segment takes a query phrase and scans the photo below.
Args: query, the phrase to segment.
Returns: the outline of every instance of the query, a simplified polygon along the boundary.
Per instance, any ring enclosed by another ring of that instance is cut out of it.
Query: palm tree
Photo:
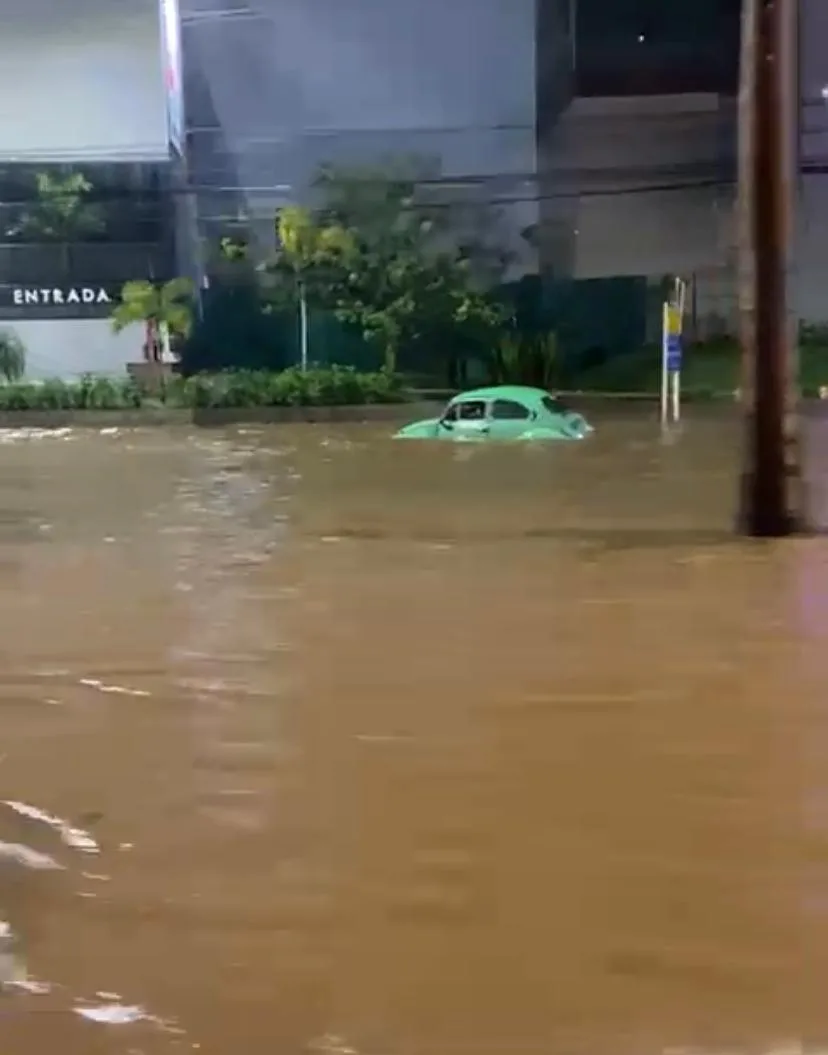
[[[0,375],[8,384],[19,380],[25,374],[26,362],[26,349],[20,337],[13,330],[0,330]]]
[[[119,333],[131,326],[142,325],[145,331],[144,358],[146,362],[161,362],[166,339],[185,338],[191,333],[193,318],[193,300],[195,293],[194,283],[190,279],[181,277],[159,284],[146,280],[128,281],[122,288],[119,302],[113,310],[111,317],[113,331]]]

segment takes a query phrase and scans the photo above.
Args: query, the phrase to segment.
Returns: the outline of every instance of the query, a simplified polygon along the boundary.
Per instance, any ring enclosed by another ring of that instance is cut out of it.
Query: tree
[[[26,348],[19,336],[13,330],[0,330],[0,375],[8,384],[17,381],[25,375],[26,363]]]
[[[72,173],[62,176],[40,171],[35,176],[35,201],[21,210],[14,224],[6,230],[6,237],[63,242],[98,234],[103,230],[104,222],[102,211],[99,205],[88,200],[93,187],[82,173]]]
[[[111,316],[113,331],[117,333],[133,325],[143,325],[145,332],[144,357],[147,362],[161,362],[166,340],[189,337],[193,321],[193,302],[195,287],[190,279],[181,277],[159,285],[147,280],[128,281],[122,288],[120,299]]]
[[[488,295],[476,269],[474,252],[453,242],[450,210],[433,203],[417,201],[417,178],[403,165],[381,169],[355,169],[323,168],[314,184],[324,203],[315,211],[294,208],[282,210],[278,222],[280,249],[266,268],[273,292],[290,290],[301,306],[310,300],[333,312],[338,319],[381,350],[386,369],[394,371],[401,351],[430,342],[444,344],[448,361],[464,358],[474,344],[486,339],[499,325],[503,314]]]
[[[232,236],[223,236],[219,242],[219,252],[222,259],[234,262],[246,262],[249,258],[249,246],[245,239]]]
[[[319,223],[307,209],[295,207],[284,207],[277,216],[276,227],[279,248],[273,258],[265,267],[265,272],[270,278],[269,289],[278,307],[296,306],[299,317],[300,354],[302,370],[307,370],[309,358],[308,302],[312,301],[322,307],[337,307],[337,291],[356,257],[356,244],[348,231],[332,219]]]

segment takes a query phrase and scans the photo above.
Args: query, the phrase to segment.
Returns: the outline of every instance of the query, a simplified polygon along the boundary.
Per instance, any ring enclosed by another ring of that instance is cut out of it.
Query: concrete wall
[[[715,265],[726,250],[730,236],[732,188],[725,184],[732,171],[735,143],[735,115],[733,103],[715,96],[678,96],[674,97],[575,99],[555,127],[539,144],[541,167],[553,174],[552,193],[570,201],[568,210],[572,241],[571,274],[579,279],[618,275],[658,275],[670,272],[686,273]]]
[[[821,96],[828,83],[828,7],[823,0],[800,0],[800,73],[801,93],[804,104],[802,119],[802,161],[807,164],[828,162],[828,101]]]
[[[801,182],[798,239],[793,278],[795,293],[794,304],[801,317],[808,321],[828,324],[828,175],[804,175]]]
[[[555,188],[564,200],[577,191],[559,215],[567,217],[572,273],[577,277],[675,272],[696,276],[695,305],[701,329],[734,323],[736,316],[735,266],[732,186],[630,193],[637,186],[732,178],[736,138],[735,101],[715,95],[641,98],[575,100],[556,129],[540,145],[541,165],[555,172]],[[799,184],[795,263],[792,277],[795,305],[802,319],[813,322],[828,322],[828,101],[822,95],[828,84],[828,6],[824,0],[801,0],[800,76],[803,105],[800,124],[802,176]]]
[[[158,0],[73,0],[58,4],[53,0],[4,0],[0,41],[0,160],[157,159],[168,155],[166,103]]]
[[[12,322],[0,321],[0,329],[15,331],[25,345],[27,352],[27,376],[34,379],[54,378],[73,379],[84,373],[106,374],[124,376],[127,362],[141,361],[142,332],[138,327],[113,335],[108,319],[78,319],[72,320],[32,319]]]
[[[800,77],[803,106],[801,121],[801,163],[805,173],[801,179],[797,251],[795,261],[796,305],[803,318],[828,324],[828,100],[821,95],[828,84],[828,7],[823,0],[801,0],[800,51]]]

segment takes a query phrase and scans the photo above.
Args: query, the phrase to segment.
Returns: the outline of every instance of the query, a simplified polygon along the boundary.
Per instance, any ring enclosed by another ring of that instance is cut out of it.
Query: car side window
[[[458,405],[449,405],[443,413],[441,421],[450,423],[455,422],[458,418]]]
[[[459,421],[476,421],[483,420],[486,415],[486,406],[484,401],[472,400],[471,401],[460,403],[456,408]]]
[[[531,418],[531,413],[524,405],[511,400],[499,399],[493,401],[491,415],[494,420],[524,420]]]

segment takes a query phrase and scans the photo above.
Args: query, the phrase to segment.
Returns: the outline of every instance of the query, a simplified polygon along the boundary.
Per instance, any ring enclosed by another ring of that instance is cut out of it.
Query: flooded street
[[[731,539],[741,436],[736,419],[704,415],[667,442],[642,414],[601,423],[589,442],[535,449],[392,443],[372,426],[7,435],[0,445],[0,983],[0,1049],[4,1055],[154,1055],[197,1050],[205,1055],[662,1055],[669,1050],[757,1055],[783,1045],[828,1046],[828,539],[755,544]],[[828,422],[810,424],[814,503],[828,509]]]

